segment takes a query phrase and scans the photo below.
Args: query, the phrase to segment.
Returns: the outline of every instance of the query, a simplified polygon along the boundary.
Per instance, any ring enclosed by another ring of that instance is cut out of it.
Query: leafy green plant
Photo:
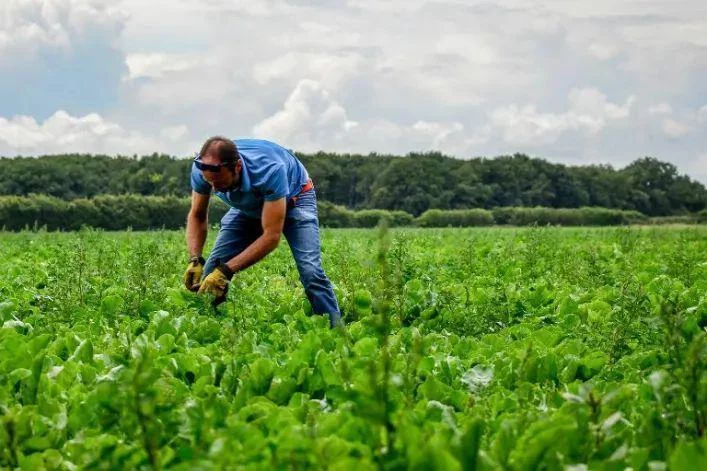
[[[0,234],[0,398],[0,469],[472,469],[681,469],[704,462],[707,391],[707,238],[704,228],[514,228],[430,229],[386,227],[385,218],[377,230],[323,229],[323,263],[333,283],[348,325],[342,329],[329,329],[327,319],[312,314],[286,246],[235,278],[228,302],[215,311],[207,300],[181,288],[183,232],[106,232],[89,228],[75,233],[22,232]]]

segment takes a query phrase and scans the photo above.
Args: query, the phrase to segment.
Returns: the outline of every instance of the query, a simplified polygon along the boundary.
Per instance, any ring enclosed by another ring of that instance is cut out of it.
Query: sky
[[[465,0],[153,0],[3,0],[0,9],[0,156],[35,155],[71,152],[139,155],[157,152],[180,156],[193,155],[208,136],[261,137],[301,152],[406,153],[436,150],[459,158],[490,157],[519,152],[571,165],[607,163],[619,168],[645,155],[675,164],[680,172],[707,184],[707,2],[700,0]]]

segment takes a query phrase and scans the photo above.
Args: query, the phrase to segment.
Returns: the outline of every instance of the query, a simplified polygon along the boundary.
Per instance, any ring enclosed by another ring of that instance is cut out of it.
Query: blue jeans
[[[315,190],[311,190],[300,195],[294,206],[288,207],[283,232],[293,255],[305,293],[311,304],[313,312],[317,314],[328,314],[332,328],[341,322],[340,309],[330,281],[323,271],[321,260],[321,249],[319,233],[319,226]],[[204,268],[204,277],[218,265],[219,261],[227,261],[239,254],[262,234],[262,220],[247,216],[232,207],[222,219],[220,230]]]

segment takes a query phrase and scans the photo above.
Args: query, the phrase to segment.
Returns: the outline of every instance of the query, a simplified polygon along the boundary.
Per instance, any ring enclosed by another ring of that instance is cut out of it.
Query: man
[[[225,300],[230,280],[237,273],[258,262],[277,247],[283,233],[293,254],[302,285],[315,313],[328,314],[331,327],[338,325],[342,316],[330,281],[322,269],[317,207],[315,190],[304,166],[295,156],[281,146],[265,140],[249,139],[232,140],[218,135],[207,140],[193,162],[191,172],[191,206],[187,220],[186,239],[190,260],[184,276],[184,283],[187,288],[200,294],[209,293],[215,296],[214,304],[218,305]],[[221,221],[221,227],[208,260],[204,260],[202,253],[207,233],[207,218],[209,199],[212,192],[231,207]]]

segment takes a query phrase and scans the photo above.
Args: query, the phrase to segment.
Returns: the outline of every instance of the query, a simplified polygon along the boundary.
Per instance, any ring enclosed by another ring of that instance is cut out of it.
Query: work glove
[[[233,273],[225,263],[220,263],[201,283],[197,294],[211,293],[214,297],[213,306],[217,306],[225,301],[228,290],[228,286],[233,276]]]
[[[190,258],[188,267],[184,274],[184,284],[187,289],[191,291],[195,291],[199,289],[199,284],[203,272],[203,268],[205,261],[203,257],[199,256],[194,256]]]

